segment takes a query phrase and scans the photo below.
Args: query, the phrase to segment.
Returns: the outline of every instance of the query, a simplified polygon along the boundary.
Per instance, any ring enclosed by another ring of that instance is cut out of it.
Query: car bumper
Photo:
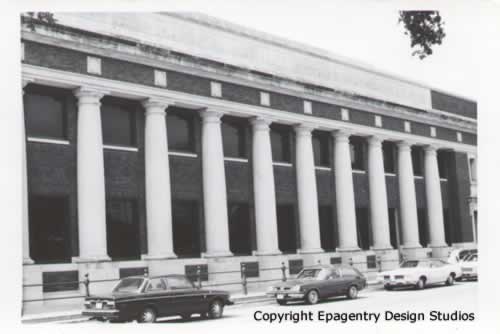
[[[268,296],[277,299],[275,300],[294,301],[302,300],[305,298],[305,294],[301,292],[289,292],[285,293],[275,292],[271,292],[266,294]]]
[[[462,273],[462,274],[461,278],[464,279],[477,279],[478,277],[478,276],[477,272],[468,272],[466,273]]]
[[[383,283],[384,287],[402,287],[413,286],[417,284],[417,281],[411,280],[403,279],[401,280],[384,280]]]
[[[87,316],[96,317],[100,317],[108,319],[117,319],[121,316],[119,310],[114,310],[106,309],[108,310],[90,309],[86,309],[82,311],[82,315]]]

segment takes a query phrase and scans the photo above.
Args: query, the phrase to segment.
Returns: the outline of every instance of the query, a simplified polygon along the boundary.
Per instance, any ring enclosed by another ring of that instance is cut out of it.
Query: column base
[[[27,257],[28,258],[23,258],[23,265],[30,265],[35,263],[31,258]]]
[[[353,252],[358,252],[362,249],[356,246],[355,246],[353,247],[340,247],[336,248],[336,252],[340,253]]]
[[[419,249],[423,248],[422,247],[420,244],[416,243],[417,244],[411,244],[403,245],[400,247],[404,250]]]
[[[375,246],[371,246],[370,249],[376,252],[389,251],[394,250],[394,248],[390,245],[384,245],[378,246],[379,245]]]
[[[429,245],[428,248],[431,248],[432,252],[432,257],[435,258],[442,259],[446,259],[449,257],[450,249],[447,245]]]
[[[270,251],[253,251],[252,254],[254,256],[269,256],[278,255],[282,255],[282,252],[279,250],[272,250]]]
[[[167,253],[163,254],[153,255],[146,254],[142,255],[141,258],[142,260],[151,261],[160,260],[173,259],[177,258],[177,255],[174,253]]]
[[[103,256],[87,256],[73,257],[72,260],[73,263],[88,263],[107,262],[111,262],[111,258],[110,257],[106,255],[101,255]]]
[[[233,253],[229,252],[215,252],[211,253],[202,253],[201,256],[203,258],[209,258],[226,257],[232,257],[233,255]]]
[[[317,254],[324,253],[324,250],[321,248],[317,248],[313,249],[299,249],[297,250],[297,254]]]

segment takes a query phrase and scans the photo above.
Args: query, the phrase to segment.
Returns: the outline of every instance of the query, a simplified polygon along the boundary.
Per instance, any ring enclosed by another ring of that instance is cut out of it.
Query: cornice
[[[460,131],[477,132],[477,121],[449,113],[432,110],[424,111],[391,104],[383,101],[361,97],[354,94],[335,92],[326,88],[322,91],[311,87],[309,84],[296,82],[285,78],[279,78],[270,76],[264,77],[242,68],[235,70],[235,66],[226,66],[220,63],[220,68],[215,68],[204,63],[195,63],[178,56],[171,55],[168,50],[163,49],[164,54],[156,54],[143,50],[139,46],[125,45],[117,45],[118,42],[106,43],[95,38],[87,37],[78,39],[70,35],[51,30],[47,27],[41,26],[36,33],[23,28],[22,38],[31,41],[74,50],[145,65],[160,69],[165,69],[215,80],[298,97],[306,100],[332,104],[351,109],[355,109],[380,115],[404,119],[436,126],[443,126]]]

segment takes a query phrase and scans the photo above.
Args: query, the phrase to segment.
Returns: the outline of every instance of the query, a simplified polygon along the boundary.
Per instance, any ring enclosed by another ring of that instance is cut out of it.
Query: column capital
[[[438,149],[440,149],[441,148],[437,145],[433,144],[429,144],[424,146],[424,150],[426,154],[436,154]]]
[[[416,143],[412,141],[404,140],[399,140],[401,141],[397,141],[396,143],[399,150],[410,150],[412,145],[413,146],[417,144]]]
[[[273,120],[259,116],[256,117],[252,118],[251,117],[250,122],[253,126],[254,130],[264,130],[269,131],[269,127]]]
[[[348,130],[344,129],[337,129],[339,130],[334,130],[331,132],[336,141],[349,141],[349,138],[352,134],[352,132]]]
[[[371,146],[381,146],[383,141],[385,141],[387,138],[383,136],[377,135],[372,135],[367,137],[368,144]]]
[[[81,104],[99,104],[104,95],[107,93],[97,88],[87,86],[83,86],[74,90],[74,94],[78,99],[78,103]]]
[[[221,118],[224,114],[223,112],[209,108],[207,108],[200,111],[200,115],[203,121],[203,123],[220,123],[221,119]]]
[[[155,98],[149,98],[143,101],[142,100],[142,105],[146,110],[146,116],[154,114],[158,114],[163,115],[165,114],[165,109],[167,109],[169,105],[173,105],[172,101]]]
[[[315,129],[315,126],[311,124],[305,123],[301,123],[296,125],[295,125],[294,129],[297,135],[306,135],[310,136],[312,131]]]

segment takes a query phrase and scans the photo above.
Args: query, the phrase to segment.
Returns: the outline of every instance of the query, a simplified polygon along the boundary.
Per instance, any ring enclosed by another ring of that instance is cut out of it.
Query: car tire
[[[221,318],[223,314],[224,305],[221,300],[217,299],[210,303],[209,308],[208,315],[210,319],[214,319]]]
[[[140,313],[137,320],[140,323],[154,323],[156,320],[157,316],[156,311],[154,308],[150,307],[145,307]]]
[[[346,295],[348,299],[356,299],[358,295],[358,289],[355,285],[351,285],[348,289],[347,293]]]
[[[277,300],[277,303],[280,305],[286,305],[287,303],[287,301],[283,300]]]
[[[310,290],[307,294],[305,299],[308,304],[312,305],[316,304],[319,300],[319,294],[317,290]]]
[[[425,288],[426,282],[425,278],[421,277],[417,282],[415,286],[415,287],[417,290],[421,290]]]
[[[393,290],[393,287],[388,285],[384,286],[385,291],[386,290],[391,291]]]
[[[445,282],[445,285],[450,286],[454,284],[455,279],[453,275],[454,274],[450,274]]]

